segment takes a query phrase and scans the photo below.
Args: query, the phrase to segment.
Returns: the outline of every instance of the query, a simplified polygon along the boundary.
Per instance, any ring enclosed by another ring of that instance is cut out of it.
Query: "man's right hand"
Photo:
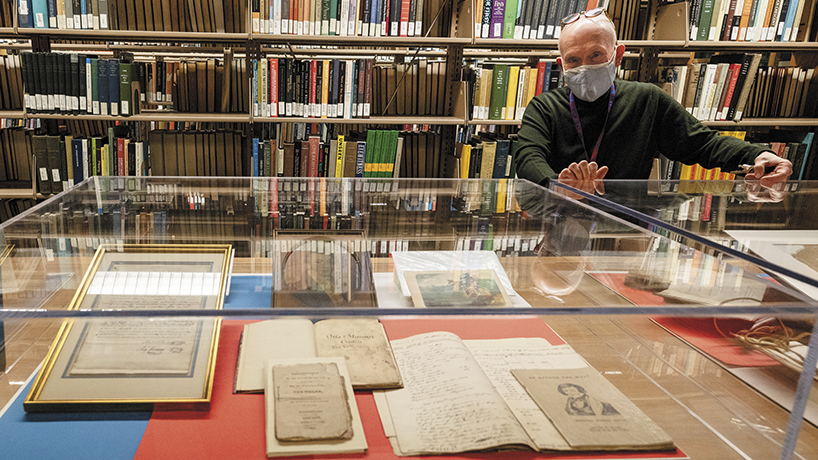
[[[599,167],[596,162],[588,162],[584,160],[579,163],[572,163],[569,167],[562,170],[558,176],[559,181],[564,184],[591,194],[595,191],[601,195],[605,193],[604,188],[604,183],[601,181],[610,169],[606,166]]]

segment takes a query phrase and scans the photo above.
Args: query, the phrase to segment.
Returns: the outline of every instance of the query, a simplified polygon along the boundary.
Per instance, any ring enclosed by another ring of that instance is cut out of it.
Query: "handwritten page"
[[[491,340],[468,340],[464,342],[489,379],[522,425],[538,449],[557,450],[572,450],[570,446],[556,428],[511,373],[511,369],[571,369],[588,367],[586,361],[568,345],[551,346],[544,338],[515,338]]]
[[[534,449],[533,443],[464,344],[456,335],[446,332],[435,332],[393,341],[392,347],[404,381],[404,389],[386,391],[386,395],[400,451],[397,455],[411,455],[460,452],[489,449],[510,445],[526,445]]]

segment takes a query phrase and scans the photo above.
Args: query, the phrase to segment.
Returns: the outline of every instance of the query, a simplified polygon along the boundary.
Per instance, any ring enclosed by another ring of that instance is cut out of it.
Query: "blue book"
[[[110,109],[108,114],[115,116],[120,114],[119,108],[120,90],[119,67],[119,59],[112,59],[107,62],[108,70],[108,97]]]
[[[33,25],[36,28],[48,28],[48,11],[47,0],[31,0],[32,3]]]
[[[546,62],[545,70],[543,78],[543,83],[542,92],[547,92],[549,88],[551,72],[553,63],[549,61],[550,62]]]
[[[506,169],[510,145],[510,140],[506,139],[497,139],[497,145],[495,155],[495,161],[494,161],[492,178],[497,179],[506,178]]]
[[[252,172],[253,177],[259,177],[259,151],[258,153],[259,147],[259,139],[253,137],[252,156],[252,168],[253,174]]]
[[[85,179],[83,168],[83,164],[82,159],[83,159],[82,148],[82,139],[73,139],[71,147],[72,151],[72,165],[73,169],[74,183],[77,184],[81,182]]]
[[[34,28],[33,18],[32,5],[32,0],[18,0],[18,19],[19,27],[24,28]]]
[[[109,115],[109,98],[108,100],[109,85],[104,83],[108,81],[108,60],[104,59],[98,59],[98,92],[100,111],[101,115]]]
[[[807,132],[803,141],[807,146],[801,166],[800,171],[794,171],[794,178],[797,178],[799,180],[806,180],[805,171],[809,156],[811,152],[811,148],[814,143],[814,132]]]
[[[81,0],[80,2],[81,18],[80,16],[81,26],[77,27],[75,24],[75,28],[89,29],[90,28],[87,21],[88,13],[87,0]]]
[[[47,11],[48,23],[45,27],[52,28],[57,28],[57,11],[56,0],[47,0]]]

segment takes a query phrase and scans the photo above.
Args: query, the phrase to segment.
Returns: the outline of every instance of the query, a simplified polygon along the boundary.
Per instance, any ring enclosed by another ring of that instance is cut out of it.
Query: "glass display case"
[[[279,321],[376,318],[380,320],[402,374],[404,390],[355,389],[354,400],[370,458],[392,458],[397,446],[408,446],[400,431],[412,416],[393,403],[389,391],[410,391],[417,382],[414,365],[450,367],[437,347],[411,361],[408,348],[421,334],[450,333],[465,341],[475,360],[488,359],[475,339],[538,339],[536,353],[518,340],[490,356],[508,369],[593,369],[674,442],[657,450],[604,452],[610,445],[584,450],[534,440],[535,447],[556,446],[569,458],[813,458],[818,456],[817,397],[811,390],[815,365],[802,371],[818,305],[799,288],[786,282],[787,270],[723,244],[715,232],[692,232],[683,239],[618,207],[604,207],[596,197],[581,197],[515,180],[464,180],[94,177],[2,224],[0,276],[3,373],[0,377],[0,431],[13,458],[50,457],[69,452],[78,458],[265,458],[271,452],[264,394],[233,392],[248,347],[245,326],[264,320]],[[155,386],[158,395],[142,399],[85,397],[83,404],[36,407],[37,387],[47,377],[105,388],[110,385]],[[481,444],[503,431],[472,412],[445,424],[488,434],[463,447],[454,435],[426,453],[455,454],[446,458],[534,458],[541,454],[504,451],[509,441]],[[209,369],[201,379],[206,402],[162,395],[163,385],[145,380],[145,374],[169,381],[198,375],[193,369]],[[113,257],[139,248],[150,256],[113,275],[100,264],[100,245]],[[230,246],[227,269],[192,269],[184,264],[202,262],[178,251],[197,253]],[[485,373],[506,402],[515,399],[503,391],[527,392],[514,380]],[[298,349],[295,322],[276,333],[292,343],[281,349]],[[648,199],[661,198],[643,184],[646,200],[624,202],[625,209],[640,211]],[[448,385],[439,397],[448,404],[461,395]],[[112,359],[111,350],[127,349],[131,361]],[[617,184],[610,184],[604,197],[616,204]],[[273,305],[277,293],[296,300]],[[194,361],[212,350],[214,363]],[[463,393],[478,387],[478,380],[467,380]],[[92,304],[87,296],[114,296]],[[190,298],[206,296],[201,309]],[[326,457],[350,455],[329,450]],[[195,342],[192,353],[181,344]],[[458,450],[493,452],[457,454]]]

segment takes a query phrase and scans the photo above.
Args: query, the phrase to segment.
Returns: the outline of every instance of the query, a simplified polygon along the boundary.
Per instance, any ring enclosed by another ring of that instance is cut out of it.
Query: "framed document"
[[[273,308],[303,308],[360,307],[377,308],[377,300],[367,238],[362,230],[276,230],[274,234],[274,254],[272,304]]]
[[[165,315],[159,310],[217,310],[222,308],[232,249],[231,245],[100,245],[69,306],[69,310],[115,310],[123,312],[123,316],[65,320],[24,403],[25,411],[150,410],[154,408],[206,408],[210,401],[219,331],[220,320],[195,318],[195,311],[189,316]]]

